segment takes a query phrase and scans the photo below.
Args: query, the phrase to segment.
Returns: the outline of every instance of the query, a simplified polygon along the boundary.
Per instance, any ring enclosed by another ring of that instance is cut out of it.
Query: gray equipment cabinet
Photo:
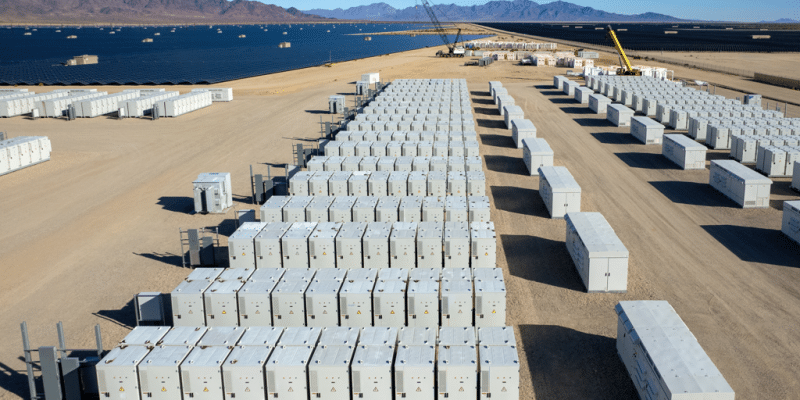
[[[342,226],[342,223],[334,222],[323,222],[318,224],[308,239],[309,257],[309,264],[311,268],[336,268],[335,240]]]
[[[407,281],[399,280],[379,280],[376,284],[373,293],[373,318],[375,327],[401,327],[406,325],[406,299]]]
[[[422,221],[427,222],[436,222],[440,223],[444,222],[445,197],[427,196],[423,199],[422,208]]]
[[[482,345],[479,347],[480,381],[480,400],[517,400],[520,398],[519,391],[519,360],[516,346],[486,346]]]
[[[457,222],[449,221],[444,224],[443,244],[444,250],[444,262],[443,266],[446,268],[453,267],[459,267],[469,265],[470,253],[470,230],[468,222]]]
[[[379,199],[378,197],[365,195],[358,197],[352,209],[353,221],[356,222],[367,222],[365,223],[375,222],[376,218],[376,209]]]
[[[478,342],[480,346],[501,346],[516,345],[516,338],[513,327],[484,327],[478,328]]]
[[[618,315],[617,351],[641,398],[675,399],[686,398],[705,400],[734,400],[735,393],[691,332],[667,301],[621,301],[615,308]]]
[[[335,199],[333,196],[321,195],[319,196],[314,196],[313,200],[308,205],[305,210],[306,214],[305,222],[329,222],[329,209]]]
[[[350,379],[351,364],[355,348],[354,346],[340,345],[334,346],[321,346],[316,348],[310,362],[308,369],[309,390],[311,398],[317,398],[327,400],[350,400],[351,392]]]
[[[265,366],[273,348],[269,346],[238,346],[233,349],[222,367],[223,385],[226,399],[262,400],[266,391]]]
[[[150,349],[144,346],[127,346],[113,348],[96,366],[97,380],[99,393],[102,398],[108,398],[120,400],[128,400],[131,398],[138,400],[140,391],[137,368],[140,363],[149,353]]]
[[[393,224],[391,235],[389,239],[390,261],[391,268],[416,268],[416,248],[417,222],[397,222]]]
[[[272,353],[266,365],[267,387],[267,398],[275,398],[287,400],[306,400],[309,398],[308,383],[308,366],[315,346],[307,346],[278,346]]]
[[[407,322],[409,327],[425,327],[438,328],[440,325],[440,304],[439,299],[440,287],[440,283],[436,281],[426,280],[410,281],[407,293]]]
[[[470,345],[444,346],[440,344],[438,351],[437,368],[438,372],[437,376],[438,400],[450,399],[459,400],[472,400],[477,399],[478,387],[478,361],[477,350],[474,344]]]
[[[282,210],[291,197],[289,196],[272,196],[260,207],[259,212],[260,222],[283,222],[283,215]]]
[[[566,167],[558,166],[539,167],[539,193],[546,207],[552,218],[563,218],[568,212],[580,212],[581,196],[581,188],[569,172]]]
[[[229,258],[229,268],[256,268],[254,238],[266,227],[267,223],[261,222],[245,222],[228,238]]]
[[[353,222],[353,218],[352,209],[358,198],[354,196],[337,196],[329,208],[329,222],[340,222],[342,223]]]
[[[305,294],[307,327],[316,327],[339,326],[339,316],[338,297],[343,281],[331,280],[315,281],[310,284]]]
[[[392,399],[393,381],[393,367],[395,351],[394,345],[369,345],[365,346],[357,346],[351,367],[352,389],[352,399],[379,400]]]
[[[204,280],[182,281],[170,294],[172,309],[173,326],[206,326],[203,294],[212,283],[212,280]]]
[[[800,201],[785,201],[783,205],[782,226],[781,231],[795,242],[800,243]],[[795,168],[796,172],[799,168]]]
[[[506,289],[504,281],[500,280],[474,280],[475,296],[475,327],[501,326],[506,326]]]
[[[293,327],[306,326],[306,313],[304,296],[310,282],[305,280],[282,280],[273,291],[272,296],[273,326]]]
[[[283,332],[283,328],[269,327],[249,327],[244,333],[238,343],[239,346],[256,346],[258,347],[263,346],[272,347],[276,346]]]
[[[417,247],[417,268],[432,268],[439,269],[443,268],[443,240],[444,230],[442,222],[420,222],[418,226],[416,245]]]
[[[318,345],[319,347],[330,346],[336,346],[340,345],[345,346],[355,346],[358,344],[360,332],[362,328],[332,326],[321,329],[322,331]]]
[[[281,248],[281,239],[291,227],[292,223],[282,222],[271,222],[260,232],[254,237],[256,269],[271,268],[281,268],[283,264]]]
[[[489,229],[477,228],[481,225],[471,227],[470,232],[471,239],[470,243],[471,249],[471,267],[476,269],[491,268],[496,268],[497,249],[496,234],[494,230]]]
[[[195,327],[182,326],[178,327],[173,327],[158,343],[159,346],[194,346],[207,331],[207,327]]]
[[[439,327],[401,327],[398,334],[398,346],[427,345],[435,346],[438,342]]]
[[[340,303],[339,305],[341,317],[341,326],[358,327],[363,327],[372,326],[372,294],[375,284],[375,280],[347,280],[342,286],[339,297]]]
[[[222,375],[222,367],[225,360],[231,351],[229,347],[223,346],[198,346],[193,349],[180,366],[184,398],[189,398],[207,400],[216,400],[224,398]]]
[[[244,282],[236,280],[229,280],[224,282],[218,281],[214,282],[204,293],[204,306],[206,314],[206,322],[207,326],[239,326],[239,317],[237,299],[237,294],[244,284]]]
[[[283,221],[292,223],[299,222],[306,222],[306,208],[313,199],[313,196],[291,196],[289,201],[284,206],[282,210],[283,216]]]
[[[629,253],[612,228],[600,213],[578,212],[566,214],[566,247],[588,292],[608,292],[623,293],[627,291],[628,262]]]
[[[457,280],[443,280],[441,283],[441,326],[452,327],[469,327],[473,326],[473,303],[473,284],[471,280],[455,279]]]
[[[179,366],[188,355],[194,346],[162,346],[154,348],[138,366],[140,389],[141,397],[162,400],[170,400],[181,397],[181,386]]]
[[[215,346],[230,347],[236,344],[245,332],[247,328],[234,326],[232,327],[211,327],[207,328],[206,334],[198,341],[197,346]]]
[[[389,268],[389,258],[390,260],[389,241],[392,228],[392,224],[388,222],[374,222],[369,223],[363,238],[363,268]]]
[[[223,213],[233,205],[230,173],[201,173],[193,183],[194,187],[194,198],[195,212],[202,213]]]
[[[317,223],[295,222],[292,226],[284,235],[281,240],[281,248],[284,268],[309,268],[309,253],[308,240],[316,227]]]
[[[345,269],[362,268],[363,262],[362,240],[368,225],[362,222],[349,222],[343,224],[336,238],[336,264],[337,268]]]
[[[259,326],[272,326],[272,307],[271,294],[278,282],[268,280],[263,281],[247,281],[238,292],[239,325],[244,327]]]
[[[408,223],[421,222],[422,217],[421,212],[423,200],[423,197],[413,196],[405,196],[401,198],[398,214],[398,221]]]
[[[436,349],[434,345],[424,346],[399,346],[394,364],[395,374],[395,392],[396,398],[403,398],[409,400],[429,400],[435,397],[435,357]]]

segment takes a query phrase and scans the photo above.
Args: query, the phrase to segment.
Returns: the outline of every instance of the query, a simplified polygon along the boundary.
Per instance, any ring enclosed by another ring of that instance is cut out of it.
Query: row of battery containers
[[[616,349],[641,399],[673,399],[682,398],[702,400],[734,400],[735,392],[705,352],[693,334],[668,302],[664,301],[621,301],[615,307],[618,318]]]
[[[224,271],[215,280],[187,278],[170,293],[174,326],[341,326],[360,327],[373,326],[396,327],[467,327],[504,326],[506,322],[506,287],[500,270],[495,268],[483,268],[472,270],[468,268],[420,268],[408,270],[403,268],[313,269],[284,269],[276,268],[248,269],[237,268]]]
[[[34,137],[25,136],[27,137],[17,137],[0,141],[0,175],[6,174],[30,166],[49,160],[52,148],[49,138],[44,136]]]
[[[34,117],[40,117],[59,118],[67,114],[66,112],[70,105],[89,99],[102,97],[107,95],[107,92],[89,92],[72,95],[37,101],[34,103],[34,107],[31,111]]]
[[[770,177],[785,177],[794,176],[800,161],[800,136],[733,136],[731,148],[731,157],[743,163],[756,163],[755,168]]]
[[[448,172],[423,170],[407,171],[369,171],[359,170],[351,171],[347,170],[338,172],[326,171],[302,171],[295,174],[289,181],[289,191],[291,195],[304,196],[433,196],[441,197],[448,196],[482,196],[486,194],[485,183],[485,174],[481,171],[452,171]]]
[[[477,341],[474,329],[450,330],[443,328],[438,338],[436,329],[415,328],[411,329],[382,328],[349,329],[345,328],[287,328],[174,328],[167,332],[165,326],[144,331],[137,327],[129,336],[136,336],[130,345],[125,341],[105,355],[96,368],[100,397],[121,400],[157,399],[246,400],[284,399],[291,400],[325,399],[330,400],[381,400],[405,398],[415,400],[474,400],[478,399],[519,400],[519,359],[512,328],[480,328]]]
[[[489,81],[489,92],[500,115],[504,118],[504,122],[508,130],[533,127],[533,131],[534,135],[530,137],[535,137],[535,128],[532,123],[528,124],[524,118],[524,113],[521,107],[516,105],[513,97],[509,95],[507,89],[503,87],[501,82],[495,81]],[[519,149],[521,139],[514,139]],[[516,124],[513,121],[518,120]],[[517,128],[513,127],[518,124]]]
[[[361,115],[391,115],[414,116],[422,117],[422,119],[412,119],[410,120],[425,121],[427,116],[450,116],[450,120],[455,121],[466,121],[473,120],[471,105],[468,101],[456,102],[442,102],[436,101],[408,100],[402,101],[403,97],[395,97],[393,98],[379,99],[371,102],[369,106],[363,108]],[[405,97],[411,99],[411,97]]]
[[[417,142],[421,141],[428,142],[474,141],[478,141],[476,132],[439,131],[430,132],[420,131],[397,131],[393,132],[381,131],[341,131],[336,134],[336,141],[366,142]]]
[[[570,212],[565,215],[566,225],[566,246],[584,285],[588,293],[608,292],[615,293],[627,293],[628,268],[629,252],[602,214],[594,212]]]
[[[395,171],[408,173],[413,171],[420,172],[483,172],[483,166],[480,156],[461,157],[453,156],[444,157],[406,156],[395,157],[391,156],[313,156],[306,164],[308,172],[319,172],[323,171],[330,172],[344,171],[387,172]]]
[[[38,103],[49,100],[71,96],[69,90],[57,90],[52,92],[38,94],[30,92],[3,92],[0,98],[0,117],[12,117],[24,114],[31,113]]]
[[[688,127],[688,132],[689,136],[696,140],[705,142],[711,140],[710,136],[709,125],[715,125],[723,123],[734,123],[740,126],[746,126],[754,131],[736,132],[733,134],[746,135],[785,136],[800,136],[800,118],[736,118],[702,117],[698,116],[689,118]],[[719,141],[721,146],[726,140],[714,140]]]
[[[212,105],[212,92],[206,91],[193,91],[190,93],[167,99],[164,103],[164,117],[177,117]]]
[[[496,264],[496,236],[493,222],[448,222],[293,222],[246,222],[228,239],[230,268],[339,268],[348,269],[371,268],[433,268],[437,269],[453,267],[494,268]]]
[[[782,232],[794,241],[800,244],[800,201],[786,201],[783,203],[782,226]],[[794,184],[797,184],[796,179]]]
[[[450,116],[439,116],[437,121],[402,121],[398,122],[394,121],[376,121],[372,122],[368,121],[351,121],[345,124],[345,131],[420,131],[430,132],[443,131],[466,132],[476,132],[475,123],[471,120],[451,121]]]
[[[770,193],[772,181],[768,178],[758,173],[734,160],[712,160],[710,166],[709,184],[715,189],[738,204],[743,208],[769,208]]]
[[[478,140],[458,141],[359,141],[341,141],[337,140],[326,143],[324,147],[325,156],[331,156],[350,157],[354,156],[365,157],[442,157],[479,157],[479,144]]]
[[[733,145],[733,138],[736,136],[753,136],[757,135],[762,136],[790,138],[789,141],[796,141],[800,136],[800,127],[788,126],[767,125],[765,121],[761,121],[738,119],[729,119],[725,120],[719,119],[708,120],[696,124],[698,132],[701,127],[705,130],[705,136],[703,141],[710,147],[716,149],[731,149]],[[771,135],[777,132],[782,133],[781,135]]]

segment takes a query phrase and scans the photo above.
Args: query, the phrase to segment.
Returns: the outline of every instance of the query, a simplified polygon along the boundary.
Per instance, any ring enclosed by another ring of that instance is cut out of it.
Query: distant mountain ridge
[[[293,7],[288,9],[256,1],[242,0],[65,0],[0,0],[0,23],[172,23],[176,24],[195,23],[244,23],[324,21],[324,17],[306,14]]]
[[[627,15],[607,12],[562,1],[541,4],[528,0],[513,0],[509,1],[495,0],[482,5],[470,6],[460,6],[453,4],[445,4],[433,5],[434,12],[441,21],[492,21],[501,22],[570,21],[659,22],[675,22],[684,20],[662,14],[648,12],[641,14]],[[397,9],[384,2],[345,9],[338,8],[333,10],[315,9],[303,11],[306,13],[329,18],[386,21],[412,21],[429,22],[428,17],[424,9],[420,6]]]
[[[800,20],[796,20],[789,18],[782,18],[772,21],[764,21],[766,20],[759,21],[762,23],[800,23]]]

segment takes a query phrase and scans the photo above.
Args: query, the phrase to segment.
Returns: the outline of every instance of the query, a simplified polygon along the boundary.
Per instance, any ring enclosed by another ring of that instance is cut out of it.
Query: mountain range
[[[683,20],[671,16],[654,13],[648,13],[628,15],[607,12],[562,1],[556,1],[551,3],[541,4],[528,0],[521,0],[501,1],[495,0],[482,5],[468,6],[460,6],[453,4],[441,4],[432,6],[438,19],[444,21],[518,21],[522,22],[545,21],[619,21],[642,22],[675,22]],[[329,18],[384,21],[413,21],[428,22],[429,19],[424,9],[420,6],[397,9],[383,2],[345,9],[338,8],[333,10],[313,9],[302,12]]]
[[[255,1],[241,0],[64,0],[0,0],[0,23],[167,23],[174,24],[197,23],[247,23],[325,21],[324,17],[306,14],[293,7],[286,9],[278,6]]]

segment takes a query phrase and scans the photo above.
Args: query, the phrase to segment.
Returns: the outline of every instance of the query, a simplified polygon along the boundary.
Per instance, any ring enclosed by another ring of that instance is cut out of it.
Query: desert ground
[[[100,324],[105,348],[113,347],[135,325],[131,297],[142,291],[170,292],[190,271],[181,267],[178,228],[220,227],[223,247],[234,229],[233,210],[225,215],[192,215],[192,181],[200,172],[232,172],[235,209],[250,209],[249,167],[266,174],[267,166],[291,162],[290,144],[319,136],[319,118],[327,120],[327,96],[337,93],[352,93],[360,73],[379,72],[383,81],[402,78],[466,78],[469,83],[498,239],[498,266],[504,270],[508,287],[508,325],[515,327],[521,363],[521,399],[636,399],[636,392],[616,353],[616,302],[623,300],[665,299],[672,304],[741,399],[792,399],[800,390],[796,372],[800,361],[800,268],[799,247],[780,233],[781,201],[800,197],[783,178],[774,180],[771,208],[745,211],[708,186],[708,171],[681,171],[660,155],[660,146],[642,146],[623,128],[617,128],[552,88],[552,78],[564,69],[526,67],[499,61],[487,68],[463,66],[463,60],[433,58],[437,49],[431,48],[218,84],[233,88],[235,99],[174,119],[149,120],[108,117],[71,121],[18,117],[0,121],[0,129],[14,136],[47,135],[53,142],[52,161],[0,177],[3,228],[0,232],[0,321],[0,399],[28,397],[18,324],[27,320],[33,346],[56,345],[55,323],[63,320],[69,348],[93,348],[93,325]],[[527,176],[520,149],[516,149],[487,93],[489,80],[501,81],[555,151],[555,164],[566,166],[582,187],[582,210],[602,212],[631,253],[627,294],[586,294],[564,245],[565,221],[550,219],[538,194],[538,177]],[[678,75],[733,86],[746,83],[757,93],[779,97],[797,93],[724,75],[675,68]],[[722,152],[710,151],[708,159],[726,158]],[[97,87],[115,93],[126,87]],[[180,85],[171,89],[186,92],[193,87]]]

